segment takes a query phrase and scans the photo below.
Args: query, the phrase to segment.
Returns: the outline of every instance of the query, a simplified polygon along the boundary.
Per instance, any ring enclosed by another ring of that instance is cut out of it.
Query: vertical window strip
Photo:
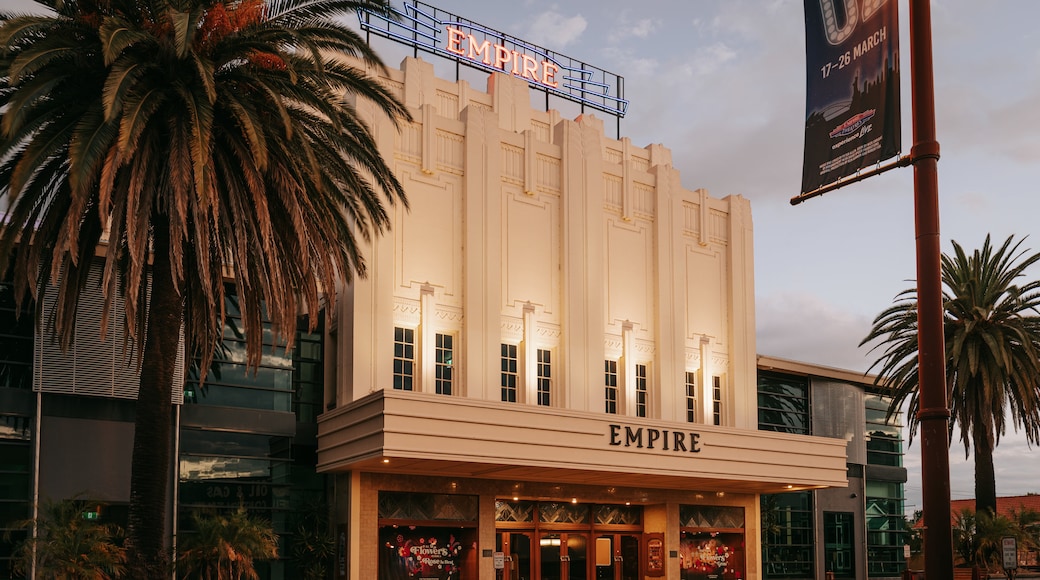
[[[453,394],[453,335],[449,334],[441,334],[437,333],[435,338],[436,342],[435,355],[435,390],[437,394],[449,395]]]
[[[393,389],[413,391],[415,357],[415,329],[395,327],[393,373]]]
[[[696,373],[687,371],[685,375],[687,421],[693,423],[697,421],[697,404],[696,381]]]
[[[516,344],[501,344],[501,399],[505,402],[517,402],[518,386],[519,381],[518,364],[518,349]]]
[[[618,414],[618,376],[617,361],[609,360],[605,360],[605,412],[609,414]]]
[[[647,365],[643,364],[635,364],[636,396],[636,413],[637,417],[647,417],[648,397],[647,374]]]
[[[713,401],[713,417],[714,425],[722,425],[722,399],[721,378],[718,376],[713,376],[713,387],[712,391]]]
[[[551,354],[549,350],[543,349],[538,349],[537,354],[537,404],[543,406],[551,406],[551,389],[552,385],[551,366]]]

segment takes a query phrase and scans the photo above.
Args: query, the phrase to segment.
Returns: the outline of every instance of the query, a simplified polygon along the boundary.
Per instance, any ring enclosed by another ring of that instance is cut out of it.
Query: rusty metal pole
[[[934,89],[930,16],[930,0],[911,0],[909,13],[911,52],[910,56],[912,97],[913,143],[911,154],[914,171],[915,218],[917,262],[919,354],[919,418],[921,434],[923,514],[925,530],[925,577],[931,580],[953,579],[953,556],[950,506],[949,443],[948,430],[950,419],[945,383],[945,362],[937,174],[939,147],[935,133]]]

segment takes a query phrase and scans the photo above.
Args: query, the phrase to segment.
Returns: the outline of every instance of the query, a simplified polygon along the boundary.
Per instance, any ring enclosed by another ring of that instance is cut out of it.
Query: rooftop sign
[[[623,98],[623,77],[564,55],[557,53],[420,2],[404,2],[403,11],[393,8],[389,9],[397,16],[396,20],[379,13],[362,9],[358,13],[361,29],[455,61],[468,66],[490,72],[501,72],[521,78],[533,87],[618,117],[624,117],[629,102]]]

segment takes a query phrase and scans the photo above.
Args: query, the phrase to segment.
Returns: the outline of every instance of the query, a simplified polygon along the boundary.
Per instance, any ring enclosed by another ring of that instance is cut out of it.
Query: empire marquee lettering
[[[529,55],[516,50],[512,50],[500,44],[492,44],[487,38],[480,43],[476,37],[447,25],[447,39],[445,50],[458,56],[482,63],[518,77],[554,88],[560,88],[556,76],[561,68],[550,60],[539,60]]]
[[[665,451],[697,453],[701,452],[700,441],[700,434],[695,432],[673,431],[622,425],[610,424],[610,446],[635,447],[641,449],[658,449]]]

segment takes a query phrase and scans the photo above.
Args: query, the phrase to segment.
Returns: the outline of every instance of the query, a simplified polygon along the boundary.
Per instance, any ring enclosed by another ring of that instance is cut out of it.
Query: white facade
[[[393,207],[392,231],[364,248],[370,273],[342,291],[330,332],[326,397],[329,410],[319,420],[319,470],[337,474],[337,515],[347,556],[340,578],[377,578],[381,492],[468,493],[479,498],[479,519],[473,524],[477,556],[467,564],[470,577],[495,578],[496,502],[501,499],[643,505],[640,538],[663,534],[665,577],[681,577],[680,506],[715,505],[743,508],[746,546],[740,577],[759,578],[758,493],[846,485],[845,441],[758,431],[752,226],[749,201],[737,195],[719,199],[683,188],[669,150],[660,144],[641,148],[603,136],[603,122],[588,114],[571,121],[531,107],[531,91],[524,81],[498,73],[490,78],[486,92],[435,77],[431,64],[409,58],[384,81],[409,107],[415,120],[399,131],[368,103],[358,103],[408,194],[409,208]],[[640,574],[654,575],[651,548],[643,548]],[[607,374],[616,376],[616,406],[610,411]]]

